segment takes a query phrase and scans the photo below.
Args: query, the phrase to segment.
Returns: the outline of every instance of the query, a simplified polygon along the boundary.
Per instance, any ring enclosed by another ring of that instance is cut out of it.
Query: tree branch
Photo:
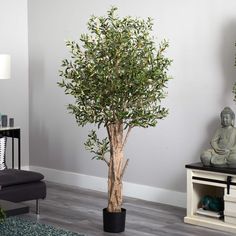
[[[129,127],[124,140],[122,145],[122,149],[123,149],[127,141],[127,139],[131,130],[131,129],[134,127],[130,126]]]
[[[109,141],[111,140],[111,136],[109,128],[109,124],[107,124],[106,127],[108,135]]]
[[[122,179],[125,171],[127,167],[129,160],[130,159],[127,159],[122,171],[121,178]]]
[[[102,160],[106,163],[108,167],[110,166],[110,162],[104,157],[102,157],[101,160]]]

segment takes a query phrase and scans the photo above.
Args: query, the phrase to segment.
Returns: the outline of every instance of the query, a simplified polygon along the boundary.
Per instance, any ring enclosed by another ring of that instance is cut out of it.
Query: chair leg
[[[36,214],[39,215],[40,213],[40,208],[39,199],[36,199]]]

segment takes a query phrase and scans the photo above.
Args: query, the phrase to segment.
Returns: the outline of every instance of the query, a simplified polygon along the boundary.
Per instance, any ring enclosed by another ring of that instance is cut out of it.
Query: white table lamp
[[[10,74],[11,70],[10,69],[11,59],[10,55],[4,54],[0,54],[0,79],[10,79]]]

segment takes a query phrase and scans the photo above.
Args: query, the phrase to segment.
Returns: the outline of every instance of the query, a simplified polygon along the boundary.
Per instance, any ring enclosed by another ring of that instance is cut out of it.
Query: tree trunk
[[[108,205],[107,210],[110,212],[121,212],[122,198],[122,181],[123,159],[123,124],[121,123],[116,123],[108,126],[108,133],[110,144],[110,161],[108,177]]]

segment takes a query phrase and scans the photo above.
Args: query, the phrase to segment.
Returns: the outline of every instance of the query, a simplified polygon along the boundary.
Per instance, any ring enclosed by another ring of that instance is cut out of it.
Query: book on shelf
[[[222,217],[222,215],[223,217],[222,212],[217,212],[209,210],[206,210],[202,208],[198,208],[196,212],[198,215],[206,216],[218,219]]]

